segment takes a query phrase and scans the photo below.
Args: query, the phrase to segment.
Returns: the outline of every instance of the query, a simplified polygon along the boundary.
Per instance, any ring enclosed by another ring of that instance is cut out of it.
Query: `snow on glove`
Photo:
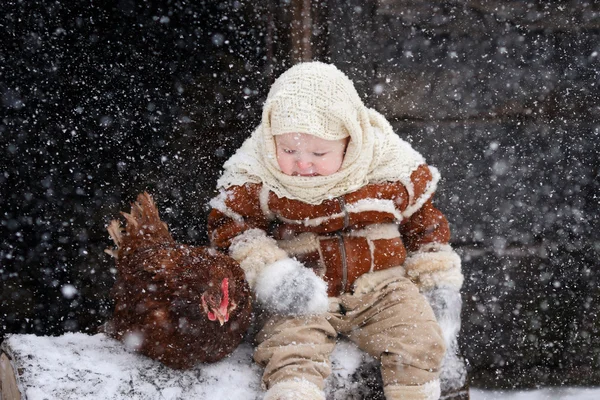
[[[283,315],[305,315],[325,313],[328,309],[327,284],[311,270],[295,259],[285,258],[266,267],[257,278],[255,291],[258,302],[269,311]]]

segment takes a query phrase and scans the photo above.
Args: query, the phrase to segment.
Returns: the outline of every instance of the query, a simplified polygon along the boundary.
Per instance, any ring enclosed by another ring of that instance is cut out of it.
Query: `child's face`
[[[280,168],[284,174],[294,176],[325,176],[330,175],[338,171],[342,164],[347,144],[349,139],[348,138],[337,140],[326,140],[312,135],[301,133],[289,133],[275,136],[277,160]]]

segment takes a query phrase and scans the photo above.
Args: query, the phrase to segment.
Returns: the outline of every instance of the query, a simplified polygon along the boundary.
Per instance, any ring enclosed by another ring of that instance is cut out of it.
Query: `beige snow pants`
[[[265,317],[265,321],[256,337],[258,345],[254,355],[255,361],[264,366],[263,383],[267,389],[279,382],[296,378],[303,378],[323,388],[325,379],[331,372],[329,357],[334,348],[337,334],[344,335],[357,344],[359,348],[381,361],[381,370],[384,386],[418,386],[438,379],[440,366],[445,352],[445,345],[441,331],[430,306],[412,282],[402,276],[385,277],[371,286],[368,293],[345,294],[337,298],[330,298],[330,309],[328,314],[316,316],[290,317],[275,316]]]

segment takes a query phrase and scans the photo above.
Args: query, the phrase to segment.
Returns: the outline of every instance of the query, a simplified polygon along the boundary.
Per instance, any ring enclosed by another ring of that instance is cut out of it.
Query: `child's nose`
[[[297,161],[297,165],[300,169],[304,169],[309,168],[312,164],[313,163],[309,160],[305,159],[298,159]]]

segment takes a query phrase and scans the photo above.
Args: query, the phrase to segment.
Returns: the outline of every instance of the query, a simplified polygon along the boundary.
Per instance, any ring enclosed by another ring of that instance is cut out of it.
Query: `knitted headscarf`
[[[388,181],[401,181],[407,188],[412,198],[411,173],[424,163],[423,157],[396,135],[388,121],[380,114],[364,105],[349,78],[334,66],[318,62],[308,62],[295,65],[280,76],[272,86],[264,106],[261,123],[239,149],[224,165],[224,172],[216,185],[222,189],[247,183],[261,183],[281,197],[299,200],[311,204],[319,204],[323,201],[354,191],[369,183]],[[310,134],[326,140],[334,140],[350,137],[343,162],[339,170],[332,175],[311,177],[285,175],[278,166],[274,136],[291,132]]]

